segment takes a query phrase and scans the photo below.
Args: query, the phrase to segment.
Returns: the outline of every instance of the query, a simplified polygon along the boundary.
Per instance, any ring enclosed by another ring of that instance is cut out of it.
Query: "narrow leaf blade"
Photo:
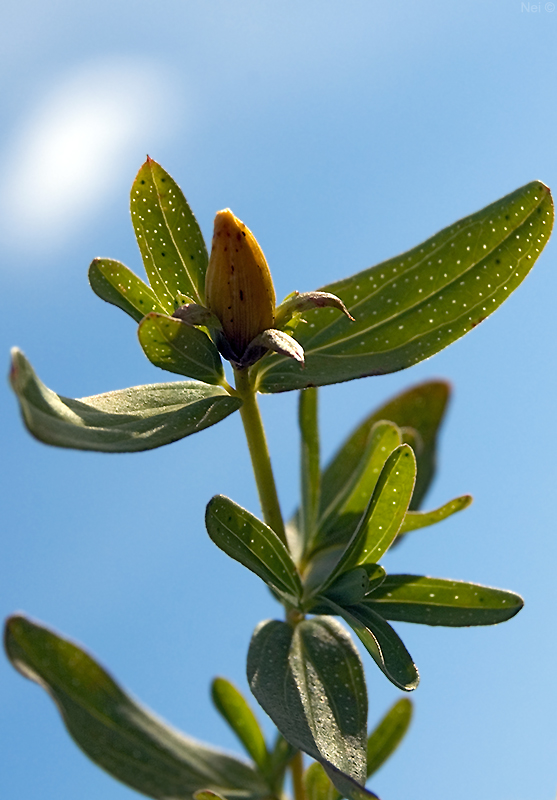
[[[263,773],[268,769],[268,761],[269,757],[263,733],[252,710],[246,700],[236,687],[225,678],[218,677],[213,680],[211,688],[211,694],[214,705],[235,733],[246,750],[256,764]]]
[[[182,294],[193,299],[196,303],[204,305],[204,287],[208,258],[207,250],[198,224],[180,188],[158,163],[149,158],[139,171],[132,187],[130,198],[132,220],[146,271],[153,290],[167,313],[172,314],[177,295]]]
[[[222,363],[217,348],[211,340],[203,331],[188,325],[177,319],[156,313],[150,313],[141,322],[138,331],[139,341],[148,359],[157,367],[211,384],[217,385],[223,383],[224,375]]]
[[[139,452],[163,446],[200,431],[222,420],[240,407],[242,401],[228,395],[223,389],[192,381],[139,386],[75,400],[58,395],[42,383],[23,354],[14,348],[10,380],[18,399],[24,422],[30,433],[44,443],[60,447],[107,452]]]
[[[380,421],[375,424],[370,431],[367,444],[358,463],[352,473],[346,473],[344,483],[338,486],[337,494],[327,494],[322,506],[322,512],[319,522],[319,530],[314,540],[314,550],[338,544],[346,544],[356,529],[368,505],[388,458],[402,442],[400,429],[392,422]]]
[[[370,604],[365,602],[343,608],[327,600],[332,612],[342,617],[354,631],[381,670],[392,683],[399,688],[408,691],[414,690],[419,682],[419,673],[411,657],[399,636],[383,617],[374,611]]]
[[[473,500],[472,496],[468,495],[463,495],[452,500],[437,509],[427,512],[407,512],[399,532],[400,537],[401,536],[411,531],[436,524],[461,511],[470,506]]]
[[[91,263],[88,274],[90,284],[94,292],[102,299],[122,309],[139,323],[143,317],[151,312],[165,313],[165,308],[161,305],[152,289],[123,264],[115,260],[97,258]]]
[[[305,351],[305,369],[282,357],[274,355],[256,365],[258,391],[277,392],[335,383],[366,376],[390,373],[408,367],[433,355],[468,332],[498,308],[527,275],[548,240],[553,222],[553,207],[549,188],[535,180],[478,212],[455,223],[408,252],[322,289],[339,296],[356,320],[352,322],[332,309],[309,311],[305,314],[308,324],[296,329],[296,335]]]
[[[210,537],[215,544],[232,558],[238,561],[257,575],[265,582],[296,604],[302,593],[302,587],[299,575],[290,555],[274,531],[248,511],[224,496],[214,496],[206,508],[206,526]]]
[[[363,601],[362,605],[375,611],[386,619],[423,624],[456,627],[498,624],[511,618],[519,612],[523,605],[523,599],[517,594],[507,591],[465,582],[411,575],[389,575],[377,589]]]
[[[367,743],[367,774],[368,778],[378,770],[393,753],[399,745],[406,733],[411,721],[413,709],[412,703],[409,698],[400,698],[389,710],[374,730],[370,733]]]
[[[431,381],[419,384],[392,398],[371,414],[356,428],[342,445],[324,471],[322,482],[323,496],[336,496],[343,484],[347,475],[351,475],[355,470],[368,441],[370,432],[374,425],[381,420],[389,420],[402,429],[410,428],[417,432],[413,446],[417,461],[417,478],[411,505],[412,510],[418,507],[430,484],[435,472],[435,455],[437,434],[446,410],[450,388],[446,382],[438,381]]]
[[[47,690],[58,707],[69,733],[88,757],[114,777],[136,790],[154,798],[172,797],[178,800],[189,800],[195,791],[209,789],[226,796],[238,796],[254,800],[268,795],[268,788],[254,770],[246,764],[183,735],[162,722],[131,699],[97,663],[79,647],[49,630],[20,616],[9,618],[6,628],[5,644],[8,657],[18,671]]]

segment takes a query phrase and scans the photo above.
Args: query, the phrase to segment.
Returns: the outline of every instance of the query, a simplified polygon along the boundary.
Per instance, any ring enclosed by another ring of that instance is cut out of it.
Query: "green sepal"
[[[367,698],[364,673],[358,653],[349,636],[337,622],[329,617],[316,617],[299,622],[294,628],[285,622],[269,621],[261,623],[254,632],[248,654],[247,671],[250,687],[258,701],[282,734],[291,744],[307,753],[326,767],[333,783],[343,795],[354,798],[365,795]]]
[[[213,542],[228,555],[242,564],[257,575],[291,604],[297,605],[302,595],[302,586],[298,572],[287,549],[272,529],[248,511],[221,494],[212,498],[207,506],[205,520],[208,533]]]
[[[338,486],[338,491],[333,494],[327,482],[323,481],[323,500],[318,531],[313,542],[313,550],[337,544],[347,544],[358,526],[374,491],[387,459],[402,442],[400,429],[393,423],[385,421],[375,423],[369,433],[367,444],[355,469],[350,473],[345,473],[343,484]]]
[[[393,753],[399,745],[406,733],[411,722],[413,707],[410,698],[404,697],[395,703],[368,737],[367,744],[367,774],[368,778],[378,770]]]
[[[389,620],[453,627],[488,625],[495,624],[508,620],[518,613],[523,606],[523,598],[512,592],[465,582],[411,575],[389,575],[380,587],[360,604]]]
[[[46,689],[55,702],[71,736],[89,758],[116,778],[132,788],[150,797],[190,800],[195,791],[208,789],[228,797],[256,800],[268,796],[269,788],[252,767],[234,758],[185,736],[162,722],[129,697],[99,665],[78,646],[47,629],[20,616],[15,616],[6,621],[5,646],[9,659],[19,672]]]
[[[222,420],[241,406],[241,400],[228,394],[224,389],[193,381],[144,385],[79,399],[68,398],[58,395],[42,383],[21,351],[13,348],[10,382],[18,398],[24,423],[31,434],[44,443],[60,447],[107,452],[139,452],[163,446],[200,431]]]
[[[140,322],[142,318],[151,312],[165,313],[165,309],[160,303],[153,290],[123,264],[115,260],[96,258],[90,265],[88,273],[89,281],[92,289],[101,299],[122,309],[136,321]]]
[[[278,392],[336,383],[366,376],[396,372],[430,357],[467,333],[497,309],[527,275],[549,238],[553,222],[553,207],[549,189],[538,181],[526,185],[480,211],[449,226],[412,250],[322,289],[338,296],[356,319],[353,323],[333,309],[321,309],[304,313],[308,324],[297,328],[296,335],[305,352],[305,368],[274,354],[255,366],[256,388],[263,392]]]
[[[165,370],[216,385],[224,382],[224,372],[221,359],[216,347],[206,333],[175,318],[157,313],[150,313],[141,322],[138,329],[139,340],[146,356],[156,366]]]
[[[208,260],[207,251],[200,228],[180,188],[161,166],[148,157],[136,176],[130,195],[132,221],[148,278],[152,288],[166,312],[172,314],[176,297],[180,294],[192,298],[195,303],[205,305],[204,287]]]
[[[330,608],[330,612],[341,617],[353,630],[381,670],[395,686],[406,691],[413,691],[419,683],[419,673],[411,657],[399,636],[380,614],[373,610],[372,606],[365,600],[353,606],[342,607],[327,599],[323,598]]]
[[[265,774],[269,766],[269,755],[262,730],[252,710],[244,697],[235,686],[223,677],[218,677],[213,680],[211,687],[211,696],[215,706],[236,735],[261,772]]]
[[[452,500],[437,509],[427,512],[407,512],[399,532],[399,536],[424,527],[434,525],[461,511],[470,506],[473,500],[472,495],[463,495]]]

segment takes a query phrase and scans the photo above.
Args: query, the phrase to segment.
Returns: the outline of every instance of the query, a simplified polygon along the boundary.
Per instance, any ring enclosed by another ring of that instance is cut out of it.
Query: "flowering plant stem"
[[[284,523],[280,507],[266,438],[261,415],[257,401],[256,393],[251,383],[247,369],[235,369],[236,388],[238,396],[242,399],[243,403],[240,412],[245,432],[261,506],[265,522],[276,534],[285,546],[287,545]]]

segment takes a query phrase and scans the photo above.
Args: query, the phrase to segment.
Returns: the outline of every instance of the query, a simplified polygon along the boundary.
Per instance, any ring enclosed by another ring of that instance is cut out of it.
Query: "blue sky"
[[[9,346],[20,346],[48,386],[74,397],[168,379],[143,357],[130,318],[96,298],[87,285],[86,268],[95,255],[116,258],[142,273],[128,212],[128,190],[147,153],[161,163],[182,187],[209,241],[215,211],[228,206],[255,232],[272,270],[278,296],[316,288],[409,248],[459,218],[536,178],[557,188],[556,13],[553,4],[498,0],[457,4],[321,0],[159,1],[5,0],[0,35],[1,126],[0,222],[3,311],[0,330],[7,366]],[[552,442],[556,390],[556,244],[551,241],[531,275],[501,310],[463,340],[407,372],[326,388],[320,394],[323,456],[327,459],[357,421],[395,392],[427,378],[444,377],[453,383],[453,398],[440,445],[440,471],[426,502],[430,508],[467,491],[475,496],[474,506],[442,525],[418,533],[386,558],[386,569],[482,582],[522,593],[527,605],[517,618],[497,628],[456,630],[398,627],[421,672],[413,724],[405,743],[372,784],[383,800],[554,799],[557,704],[554,675],[557,650],[552,596],[557,548],[553,508],[557,471]],[[209,680],[222,673],[245,689],[245,654],[256,622],[281,613],[259,580],[215,549],[203,528],[204,504],[217,492],[259,512],[238,414],[199,435],[147,454],[111,456],[50,449],[30,439],[20,423],[15,400],[7,387],[0,395],[5,472],[2,483],[3,553],[0,612],[24,611],[85,645],[136,697],[188,734],[233,750],[237,746],[208,701]],[[3,660],[0,664],[0,736],[6,797],[119,800],[133,795],[89,763],[68,738],[49,699]],[[296,397],[285,395],[261,399],[282,501],[287,514],[298,504]],[[399,695],[367,660],[371,725]]]

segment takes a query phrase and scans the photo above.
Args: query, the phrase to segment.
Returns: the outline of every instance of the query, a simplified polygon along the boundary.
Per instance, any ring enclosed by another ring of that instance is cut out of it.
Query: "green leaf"
[[[452,500],[437,509],[427,512],[407,512],[399,532],[399,537],[414,530],[433,525],[470,506],[473,499],[471,495],[463,495]]]
[[[273,355],[255,364],[257,390],[264,392],[277,392],[336,383],[366,376],[390,373],[413,365],[433,355],[468,332],[498,308],[527,275],[548,240],[553,222],[553,208],[549,188],[535,180],[478,212],[451,225],[412,250],[322,289],[339,296],[355,319],[353,323],[334,309],[319,309],[303,314],[309,324],[296,328],[296,336],[305,350],[305,369],[281,356]]]
[[[268,788],[258,774],[246,764],[183,735],[162,722],[131,699],[91,657],[76,645],[43,627],[20,616],[8,619],[5,635],[6,652],[13,665],[25,676],[45,688],[57,705],[67,729],[75,741],[91,760],[128,786],[153,798],[172,798],[188,800],[196,790],[210,789],[222,795],[254,799],[268,796]]]
[[[194,800],[223,800],[222,796],[215,792],[207,789],[201,790],[195,792],[193,796]]]
[[[141,322],[138,331],[139,341],[148,359],[157,367],[212,384],[221,384],[224,380],[224,372],[221,360],[216,346],[204,332],[177,319],[156,313],[150,313]]]
[[[301,621],[295,628],[281,621],[267,621],[258,626],[252,638],[248,655],[247,673],[252,692],[286,739],[324,765],[338,790],[346,796],[356,798],[363,792],[366,772],[366,733],[367,699],[363,669],[357,651],[348,635],[337,622],[329,617],[315,617]]]
[[[213,703],[237,736],[248,753],[259,768],[264,774],[268,767],[269,756],[263,733],[252,710],[243,696],[235,686],[223,677],[216,677],[212,683],[211,692]]]
[[[185,295],[200,305],[204,305],[204,288],[208,259],[207,251],[200,228],[180,188],[162,167],[148,157],[137,175],[130,194],[132,220],[147,275],[153,290],[167,313],[172,314],[174,310],[174,301],[178,294]]]
[[[470,583],[412,575],[389,575],[378,589],[360,604],[374,610],[384,618],[399,621],[454,627],[498,624],[513,617],[523,606],[523,599],[515,593]]]
[[[358,526],[374,491],[385,464],[392,452],[401,445],[401,433],[397,426],[390,422],[382,421],[376,423],[369,433],[367,444],[358,463],[351,473],[345,473],[343,482],[338,481],[335,494],[331,492],[329,484],[323,481],[323,497],[327,499],[322,504],[322,513],[319,520],[319,529],[314,541],[314,550],[336,544],[346,544]]]
[[[413,447],[417,462],[417,477],[410,508],[414,509],[418,507],[433,477],[435,469],[435,451],[437,434],[445,412],[450,390],[449,383],[438,381],[432,381],[416,385],[391,399],[367,417],[350,435],[337,452],[325,470],[322,479],[322,488],[323,496],[336,496],[342,488],[347,476],[352,475],[358,466],[369,439],[370,432],[375,424],[383,420],[389,420],[402,429],[412,428],[415,432]]]
[[[409,698],[402,698],[392,706],[375,729],[370,733],[367,743],[367,774],[368,778],[377,771],[396,749],[405,735],[411,722],[413,707]]]
[[[299,405],[299,423],[301,434],[301,492],[302,500],[300,517],[303,541],[305,543],[311,541],[316,528],[320,497],[320,455],[318,421],[318,400],[317,389],[309,388],[300,392]]]
[[[320,762],[314,762],[304,771],[303,780],[306,800],[340,800],[341,796],[332,783]]]
[[[156,384],[134,387],[75,400],[58,395],[42,383],[21,351],[13,349],[10,377],[11,384],[18,398],[23,419],[30,433],[41,441],[54,446],[106,452],[137,452],[160,447],[202,430],[222,420],[240,407],[242,401],[228,395],[224,389],[193,381]]]
[[[289,553],[273,530],[248,511],[226,497],[218,495],[212,498],[207,506],[205,520],[208,533],[213,542],[228,555],[242,564],[253,572],[295,606],[302,594],[302,587],[299,575]]]
[[[415,476],[416,464],[412,449],[407,445],[401,445],[392,452],[384,466],[371,498],[358,527],[334,568],[323,585],[315,590],[315,594],[325,592],[341,574],[355,566],[370,564],[376,564],[395,539],[411,499]]]
[[[381,670],[392,683],[399,688],[408,691],[414,690],[419,682],[419,673],[411,657],[399,636],[380,614],[373,610],[371,604],[366,601],[347,607],[342,607],[326,599],[332,613],[341,616],[354,631]]]
[[[88,275],[90,284],[94,292],[102,299],[122,309],[139,323],[146,314],[152,312],[165,313],[165,309],[159,302],[151,288],[147,285],[122,263],[109,259],[95,258],[90,266]]]

